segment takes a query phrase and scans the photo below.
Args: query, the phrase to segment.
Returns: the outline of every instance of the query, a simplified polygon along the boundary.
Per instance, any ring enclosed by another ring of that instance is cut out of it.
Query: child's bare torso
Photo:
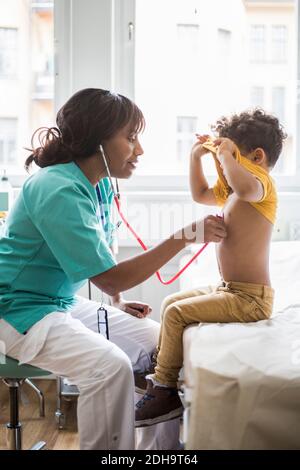
[[[273,225],[249,203],[242,201],[234,194],[229,196],[223,210],[224,214],[224,219],[227,229],[227,237],[216,246],[216,251],[220,272],[224,281],[248,282],[257,284],[270,285],[269,266],[269,250]]]

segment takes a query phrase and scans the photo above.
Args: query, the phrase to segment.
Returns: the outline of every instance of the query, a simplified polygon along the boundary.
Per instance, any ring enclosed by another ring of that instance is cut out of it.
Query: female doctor
[[[146,280],[188,244],[195,241],[198,233],[204,234],[199,241],[218,242],[227,235],[222,221],[211,215],[174,234],[154,248],[133,258],[117,263],[110,248],[111,236],[111,224],[109,220],[109,208],[99,207],[96,188],[99,182],[99,195],[108,207],[112,201],[104,158],[105,154],[112,177],[130,178],[143,151],[138,136],[144,125],[144,118],[138,107],[126,97],[99,89],[84,89],[73,95],[57,114],[57,127],[39,132],[39,147],[34,149],[26,161],[26,169],[34,161],[41,169],[26,181],[8,219],[0,244],[0,340],[5,344],[6,354],[18,360],[50,371],[56,375],[66,377],[78,386],[80,393],[78,404],[78,424],[81,449],[134,449],[134,383],[132,370],[140,372],[149,368],[151,354],[158,342],[159,324],[145,317],[151,310],[147,304],[126,302],[120,293]],[[97,312],[99,306],[96,302],[74,296],[76,291],[88,280],[112,298],[112,306],[108,306],[110,340],[98,333]],[[138,447],[148,446],[142,439]]]

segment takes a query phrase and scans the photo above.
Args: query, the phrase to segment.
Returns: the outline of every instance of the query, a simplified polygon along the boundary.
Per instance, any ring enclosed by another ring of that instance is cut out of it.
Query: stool
[[[10,420],[6,425],[8,432],[8,448],[11,450],[22,450],[22,427],[19,421],[19,388],[23,382],[27,383],[38,393],[40,401],[40,415],[44,417],[44,398],[42,393],[29,379],[29,377],[38,377],[52,374],[51,372],[43,370],[33,366],[25,364],[19,365],[17,360],[0,353],[0,377],[9,388]],[[46,443],[44,441],[40,441],[30,448],[30,450],[39,450],[45,447]]]

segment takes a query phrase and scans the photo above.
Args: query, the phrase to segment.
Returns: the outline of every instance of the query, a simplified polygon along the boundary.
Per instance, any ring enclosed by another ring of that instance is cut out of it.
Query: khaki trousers
[[[161,312],[162,320],[158,348],[157,364],[155,371],[154,379],[163,384],[172,387],[176,387],[179,372],[183,364],[183,344],[182,339],[184,330],[188,325],[201,322],[208,323],[253,322],[269,318],[272,314],[274,291],[271,287],[257,284],[238,282],[222,282],[216,287],[206,287],[168,296],[163,302]]]

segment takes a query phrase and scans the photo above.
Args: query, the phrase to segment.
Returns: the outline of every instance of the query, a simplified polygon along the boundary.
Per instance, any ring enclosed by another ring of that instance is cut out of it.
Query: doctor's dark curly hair
[[[242,153],[248,154],[258,148],[262,148],[265,152],[268,160],[269,167],[274,167],[282,151],[283,141],[288,137],[284,131],[282,126],[279,121],[275,116],[266,113],[263,109],[255,108],[256,109],[243,112],[239,114],[235,114],[229,117],[221,117],[211,129],[216,133],[218,137],[226,137],[231,139],[238,146]]]
[[[122,95],[105,90],[93,88],[87,88],[77,92],[64,104],[57,114],[56,121],[57,127],[45,127],[37,129],[33,135],[31,141],[31,154],[26,160],[24,167],[28,170],[33,161],[40,167],[45,167],[57,164],[86,159],[99,151],[99,145],[112,137],[129,123],[132,128],[132,132],[139,133],[144,129],[145,123],[143,114],[134,102]],[[38,146],[33,145],[36,137],[38,141]]]

